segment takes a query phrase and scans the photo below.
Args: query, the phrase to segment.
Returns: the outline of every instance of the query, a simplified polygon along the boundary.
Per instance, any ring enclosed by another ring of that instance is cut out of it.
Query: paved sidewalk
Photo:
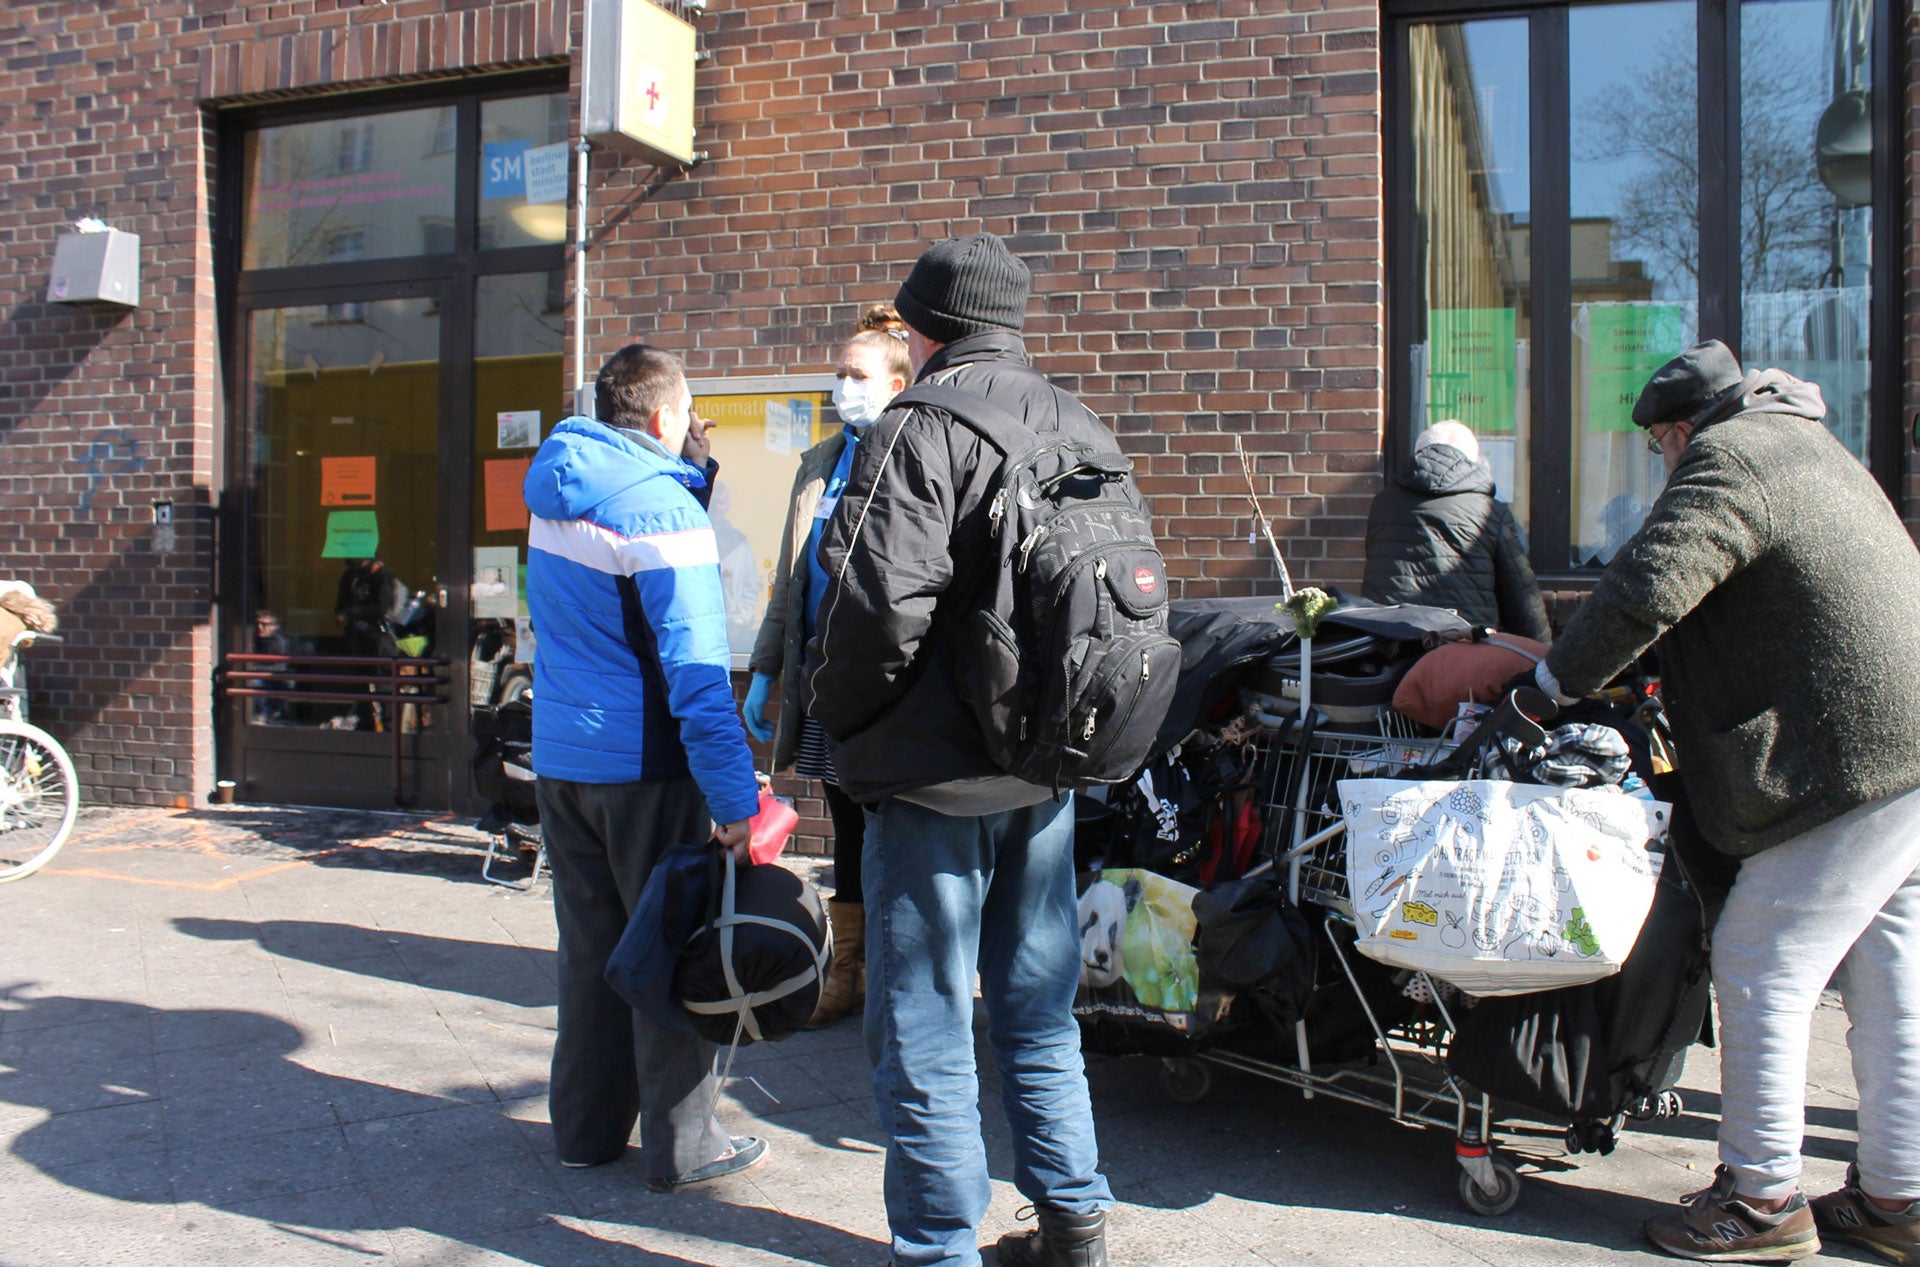
[[[722,1116],[735,1129],[769,1136],[769,1163],[705,1191],[662,1197],[645,1192],[635,1160],[585,1172],[562,1170],[552,1152],[543,1101],[553,1021],[554,935],[550,899],[481,883],[478,835],[460,824],[396,816],[240,806],[225,810],[89,812],[53,868],[0,893],[0,1265],[433,1263],[879,1265],[887,1255],[880,1201],[882,1156],[857,1030],[852,1024],[741,1052]],[[1664,1260],[1641,1247],[1639,1220],[1710,1177],[1717,1071],[1708,1051],[1688,1071],[1686,1116],[1628,1133],[1613,1156],[1572,1159],[1548,1132],[1509,1141],[1527,1177],[1520,1207],[1504,1219],[1480,1220],[1460,1207],[1450,1138],[1224,1071],[1201,1105],[1178,1106],[1161,1094],[1155,1061],[1094,1059],[1090,1068],[1106,1166],[1122,1203],[1111,1223],[1115,1264],[1574,1264]],[[1840,1181],[1856,1112],[1840,1013],[1823,1009],[1815,1024],[1808,1186],[1820,1191]],[[992,1087],[986,1119],[997,1182],[985,1240],[1013,1226],[1017,1199]]]

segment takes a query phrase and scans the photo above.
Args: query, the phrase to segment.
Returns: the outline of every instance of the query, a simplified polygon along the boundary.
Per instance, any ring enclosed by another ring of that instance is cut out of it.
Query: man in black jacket
[[[1427,428],[1416,439],[1413,457],[1375,496],[1368,518],[1363,596],[1374,601],[1452,608],[1471,624],[1491,626],[1544,643],[1552,640],[1546,610],[1510,508],[1494,498],[1495,485],[1471,429],[1450,419]]]
[[[1039,1230],[1000,1239],[1001,1264],[1094,1267],[1105,1264],[1104,1228],[1111,1192],[1101,1174],[1072,1001],[1080,972],[1071,793],[1060,795],[1005,774],[992,760],[973,712],[956,691],[954,631],[978,600],[993,558],[987,514],[1001,458],[981,437],[940,410],[922,406],[885,415],[864,439],[818,554],[829,581],[808,658],[805,706],[833,738],[842,788],[869,808],[863,879],[868,922],[866,1035],[880,1120],[888,1139],[886,1198],[896,1264],[979,1264],[976,1230],[992,1192],[979,1126],[972,1035],[973,988],[977,967],[1014,1146],[1016,1187],[1036,1208]],[[1030,287],[1029,270],[991,233],[932,246],[919,260],[896,298],[918,378],[985,396],[1037,432],[1058,432],[1117,453],[1111,434],[1088,410],[1033,369],[1020,334]]]

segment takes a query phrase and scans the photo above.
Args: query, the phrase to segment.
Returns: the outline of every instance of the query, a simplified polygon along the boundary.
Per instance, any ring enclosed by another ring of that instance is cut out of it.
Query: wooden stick
[[[1248,485],[1250,502],[1275,559],[1283,589],[1282,600],[1290,599],[1294,591],[1289,572],[1268,520],[1260,505],[1252,467],[1238,434],[1233,432],[1232,438]]]

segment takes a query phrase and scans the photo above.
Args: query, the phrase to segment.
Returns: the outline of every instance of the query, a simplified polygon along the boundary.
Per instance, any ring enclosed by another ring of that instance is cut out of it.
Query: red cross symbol
[[[650,110],[658,108],[660,93],[657,83],[650,82],[645,90]]]

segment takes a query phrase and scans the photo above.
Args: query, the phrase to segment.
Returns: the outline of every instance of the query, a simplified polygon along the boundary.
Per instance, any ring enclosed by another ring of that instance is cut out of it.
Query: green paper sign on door
[[[328,514],[322,557],[330,559],[372,558],[376,555],[379,541],[377,513],[371,510],[334,510]]]

